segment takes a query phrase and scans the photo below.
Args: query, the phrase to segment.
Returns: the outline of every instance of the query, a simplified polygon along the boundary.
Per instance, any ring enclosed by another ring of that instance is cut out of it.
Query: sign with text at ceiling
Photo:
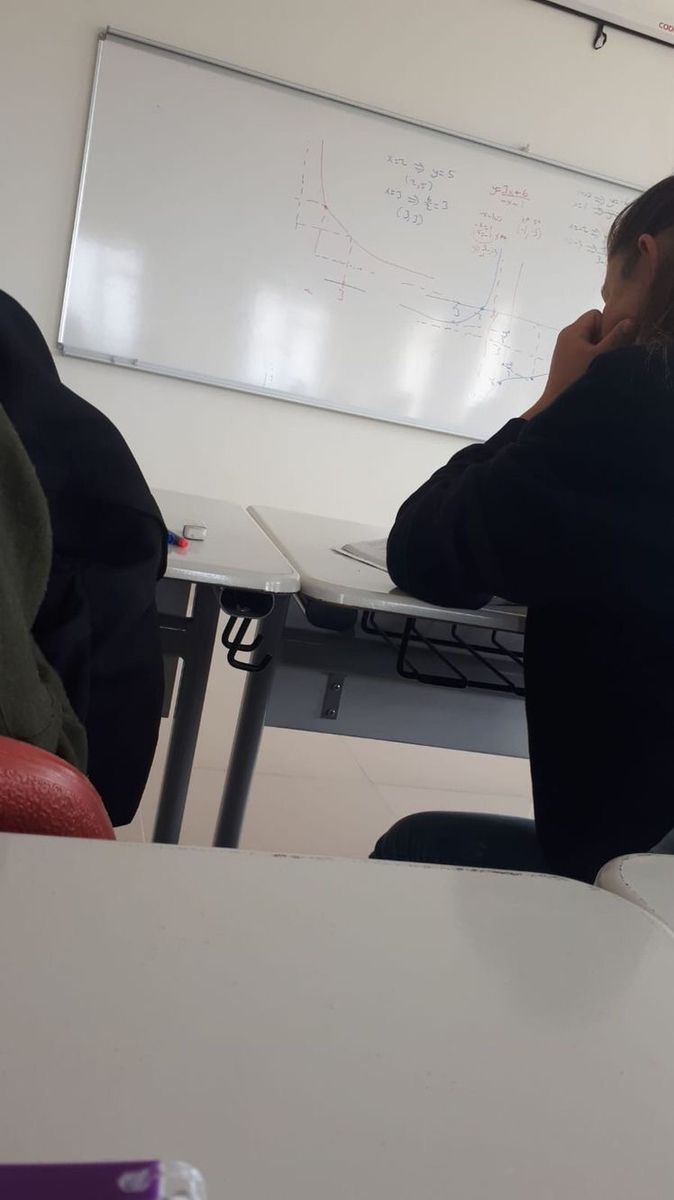
[[[632,32],[659,40],[674,46],[674,0],[611,0],[611,3],[578,3],[571,5],[560,3],[558,7],[574,12],[584,14]]]

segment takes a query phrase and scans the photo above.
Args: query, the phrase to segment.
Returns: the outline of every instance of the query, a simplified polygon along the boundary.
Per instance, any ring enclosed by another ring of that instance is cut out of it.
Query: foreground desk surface
[[[603,868],[596,881],[599,886],[641,907],[663,922],[670,930],[674,931],[674,855],[653,853],[627,856],[612,861]]]
[[[311,598],[338,605],[406,616],[484,626],[523,633],[525,625],[525,610],[512,606],[491,606],[478,611],[436,607],[398,591],[386,572],[335,553],[335,549],[350,543],[383,538],[386,532],[380,528],[342,520],[265,507],[251,507],[250,513],[300,574],[302,593]]]
[[[185,524],[207,526],[207,537],[203,542],[193,541],[185,551],[174,547],[169,550],[166,578],[229,587],[288,594],[298,591],[299,577],[287,560],[244,509],[230,502],[157,489],[153,493],[168,529],[181,535]]]
[[[346,1197],[403,1200],[571,1199],[664,1200],[674,1177],[672,1012],[674,1008],[674,951],[671,938],[647,913],[599,890],[548,878],[351,862],[284,859],[223,852],[2,836],[0,840],[0,1158],[4,1160],[169,1157],[190,1159],[206,1173],[211,1200],[342,1200]]]

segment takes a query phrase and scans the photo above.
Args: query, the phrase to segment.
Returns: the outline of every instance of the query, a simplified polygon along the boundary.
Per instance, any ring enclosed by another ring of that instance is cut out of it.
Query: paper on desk
[[[383,538],[364,542],[347,544],[340,548],[334,548],[334,552],[386,572],[387,571],[386,556],[387,539]]]
[[[334,548],[334,552],[380,570],[387,572],[386,557],[387,538],[348,544],[340,548]],[[511,608],[520,609],[521,605],[494,595],[485,607]]]

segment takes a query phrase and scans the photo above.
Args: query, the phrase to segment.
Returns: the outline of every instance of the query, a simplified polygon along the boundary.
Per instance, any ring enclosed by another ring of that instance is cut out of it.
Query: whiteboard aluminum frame
[[[642,185],[605,175],[559,160],[532,154],[526,146],[514,147],[457,131],[447,127],[363,103],[204,55],[113,28],[108,27],[99,34],[86,129],[82,162],[57,340],[58,349],[65,356],[128,368],[251,395],[259,395],[326,411],[411,427],[452,436],[447,430],[431,425],[418,425],[404,419],[348,408],[329,407],[319,401],[260,386],[253,388],[247,384],[125,357],[100,353],[70,346],[65,342],[65,329],[74,261],[84,198],[103,48],[107,40],[140,46],[159,54],[190,60],[246,78],[254,79],[333,102],[352,109],[388,118],[402,124],[442,134],[461,141],[500,151],[519,158],[540,163],[597,181],[640,192],[644,189]]]

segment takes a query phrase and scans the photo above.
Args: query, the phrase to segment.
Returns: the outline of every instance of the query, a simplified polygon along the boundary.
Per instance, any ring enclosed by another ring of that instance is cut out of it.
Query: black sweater
[[[162,519],[141,472],[121,434],[102,413],[61,384],[51,354],[35,322],[14,299],[0,291],[0,400],[24,445],[46,495],[53,531],[53,561],[46,594],[33,630],[38,645],[62,679],[71,704],[86,729],[89,751],[88,774],[102,797],[114,825],[131,821],[141,797],[154,754],[161,713],[163,678],[159,629],[155,603],[156,580],[165,568],[166,536]]]
[[[552,869],[590,880],[602,864],[617,854],[647,850],[674,825],[674,380],[663,352],[630,347],[598,358],[585,376],[536,419],[512,421],[488,442],[459,452],[402,506],[388,544],[389,571],[398,586],[434,604],[478,608],[494,594],[529,606],[525,651],[527,711],[537,833]]]

